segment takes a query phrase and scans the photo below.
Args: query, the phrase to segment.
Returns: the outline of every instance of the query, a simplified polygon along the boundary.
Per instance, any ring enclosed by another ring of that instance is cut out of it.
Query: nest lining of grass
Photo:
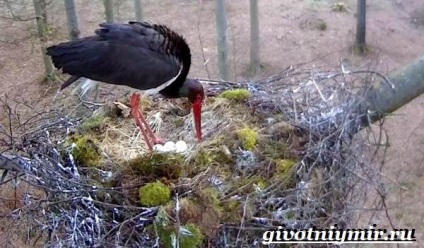
[[[188,229],[201,234],[195,237],[216,246],[250,244],[261,241],[262,232],[277,226],[300,229],[314,226],[327,228],[329,223],[345,227],[350,225],[354,212],[348,210],[363,202],[366,189],[379,183],[378,170],[370,166],[365,154],[370,153],[369,141],[360,137],[353,142],[352,135],[360,128],[354,106],[358,99],[359,81],[370,81],[375,74],[344,73],[336,69],[318,68],[311,69],[304,66],[289,67],[280,73],[260,81],[239,83],[204,81],[209,96],[202,112],[204,141],[197,146],[189,106],[182,100],[158,101],[144,98],[142,105],[148,120],[160,137],[173,141],[185,140],[190,148],[183,154],[147,154],[144,143],[132,119],[127,116],[113,104],[102,108],[109,111],[97,111],[91,118],[78,122],[68,116],[49,115],[43,119],[56,125],[46,125],[24,136],[26,143],[29,139],[34,144],[29,146],[21,139],[16,140],[20,152],[12,150],[1,154],[0,164],[15,164],[9,170],[25,174],[27,181],[46,190],[44,199],[35,200],[13,211],[29,215],[28,208],[45,201],[56,204],[39,205],[43,211],[33,222],[41,236],[48,227],[54,232],[49,239],[50,245],[65,244],[70,246],[102,244],[153,246],[158,236],[166,247],[166,236],[172,235],[182,242],[186,238],[180,231]],[[160,181],[172,190],[172,199],[161,206],[147,207],[140,204],[139,188]],[[84,157],[72,151],[82,136],[91,143],[83,154],[98,154],[100,158],[91,164],[83,164]],[[251,94],[250,98],[239,101],[225,99],[218,94],[227,89],[247,89]],[[248,148],[240,133],[256,134],[253,147]],[[127,103],[128,99],[124,98],[120,102]],[[249,132],[240,132],[245,127]],[[16,164],[25,165],[16,169]],[[81,223],[77,228],[73,223]]]

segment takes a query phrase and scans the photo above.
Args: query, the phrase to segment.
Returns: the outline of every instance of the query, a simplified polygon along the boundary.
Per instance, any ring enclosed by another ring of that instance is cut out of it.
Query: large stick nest
[[[341,228],[352,227],[356,209],[366,201],[366,191],[370,188],[380,188],[379,169],[373,160],[375,153],[368,139],[356,133],[362,128],[359,124],[362,117],[356,107],[360,99],[360,94],[376,75],[370,72],[346,72],[339,69],[307,68],[307,64],[288,68],[273,76],[259,81],[238,83],[203,80],[208,96],[203,111],[204,142],[196,144],[189,107],[181,100],[144,99],[142,104],[148,120],[161,137],[171,141],[185,140],[189,148],[182,154],[148,154],[137,128],[125,110],[126,98],[117,103],[109,99],[105,106],[90,105],[96,110],[90,118],[82,118],[62,108],[31,109],[31,104],[15,104],[9,99],[2,100],[6,121],[0,125],[0,166],[3,170],[2,192],[19,191],[20,197],[13,203],[2,203],[2,215],[10,230],[26,230],[25,238],[15,234],[10,236],[5,243],[20,240],[31,244],[72,247],[97,246],[153,247],[163,243],[169,248],[165,235],[183,241],[187,232],[200,231],[201,242],[217,247],[240,247],[248,244],[253,247],[259,245],[264,231],[280,226],[299,229],[315,226],[324,228],[336,224]],[[140,187],[158,180],[172,190],[172,200],[159,206],[150,207],[141,205],[138,192]],[[226,99],[219,94],[227,89],[248,89],[251,96],[240,101]],[[37,114],[24,119],[15,110],[30,109]],[[74,151],[88,144],[80,155]],[[81,156],[93,153],[99,157]]]

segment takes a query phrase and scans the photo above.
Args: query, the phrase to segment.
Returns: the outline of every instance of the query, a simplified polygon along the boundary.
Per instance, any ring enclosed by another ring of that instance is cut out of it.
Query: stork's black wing
[[[63,89],[79,77],[83,77],[112,84],[125,85],[138,89],[144,90],[156,88],[180,74],[183,63],[183,59],[179,50],[181,46],[189,51],[182,51],[190,56],[190,52],[183,38],[164,26],[141,23],[130,22],[129,24],[119,24],[109,23],[100,25],[100,29],[96,30],[96,35],[52,46],[47,49],[47,54],[51,56],[54,65],[65,73],[73,75],[72,80],[62,86]]]

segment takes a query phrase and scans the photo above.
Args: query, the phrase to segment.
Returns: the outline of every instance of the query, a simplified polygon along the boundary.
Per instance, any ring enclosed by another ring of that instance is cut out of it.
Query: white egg
[[[164,146],[160,144],[157,144],[153,146],[153,150],[159,152],[165,152],[165,150]]]
[[[165,143],[164,147],[167,152],[172,152],[176,150],[176,145],[173,141],[169,141]]]
[[[176,147],[176,152],[179,153],[185,152],[188,148],[188,146],[185,141],[179,140],[181,141],[177,141],[175,145]]]

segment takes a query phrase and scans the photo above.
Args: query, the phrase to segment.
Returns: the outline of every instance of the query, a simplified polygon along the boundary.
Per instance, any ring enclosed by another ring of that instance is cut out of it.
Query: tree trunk
[[[50,57],[46,55],[46,46],[45,44],[47,40],[45,21],[43,19],[43,14],[42,7],[40,1],[41,0],[33,0],[34,8],[36,19],[38,36],[40,41],[43,60],[46,72],[46,77],[47,79],[51,77],[53,73],[53,66]]]
[[[361,126],[364,127],[369,126],[369,124],[379,120],[385,115],[393,112],[406,104],[423,93],[424,93],[424,55],[414,61],[390,74],[388,78],[395,87],[393,90],[388,83],[381,81],[374,83],[370,89],[365,93],[365,100],[360,103],[358,109],[359,113],[363,114],[361,121]]]
[[[106,22],[110,23],[114,21],[113,8],[113,0],[102,0],[104,1],[105,11],[106,18]]]
[[[70,39],[73,40],[77,39],[80,35],[80,31],[78,17],[76,7],[75,0],[65,0],[65,6],[67,18],[69,35]]]
[[[135,10],[136,19],[139,23],[140,22],[143,20],[143,13],[142,0],[134,0],[134,4]]]
[[[219,71],[219,75],[222,80],[230,80],[231,74],[229,60],[229,56],[228,33],[228,26],[226,9],[225,4],[225,0],[215,0],[216,4],[216,12],[215,10],[216,15],[217,37],[218,64]]]
[[[250,67],[249,71],[253,77],[260,69],[260,44],[259,25],[258,2],[258,0],[250,0]]]
[[[42,14],[41,15],[43,19],[45,27],[47,27],[48,22],[47,17],[47,5],[46,0],[40,0],[39,3],[40,1],[41,12]]]
[[[359,53],[363,53],[365,52],[366,44],[366,0],[357,0],[357,14],[356,35],[355,48]]]

